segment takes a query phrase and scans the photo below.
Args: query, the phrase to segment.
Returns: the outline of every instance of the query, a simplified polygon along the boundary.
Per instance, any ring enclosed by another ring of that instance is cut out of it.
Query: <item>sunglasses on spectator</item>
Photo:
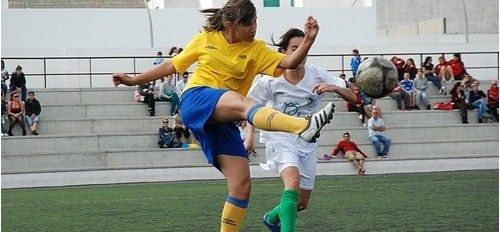
[[[169,123],[169,121],[163,121],[163,123]]]
[[[19,96],[20,95],[15,95],[14,98],[18,98]]]

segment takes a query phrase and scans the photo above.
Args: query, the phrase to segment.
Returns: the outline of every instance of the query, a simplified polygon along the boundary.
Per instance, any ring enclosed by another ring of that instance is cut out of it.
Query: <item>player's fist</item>
[[[114,74],[113,75],[113,82],[115,86],[118,86],[120,84],[125,84],[123,85],[131,86],[135,85],[134,82],[134,78],[133,78],[128,75],[124,73],[116,73]]]

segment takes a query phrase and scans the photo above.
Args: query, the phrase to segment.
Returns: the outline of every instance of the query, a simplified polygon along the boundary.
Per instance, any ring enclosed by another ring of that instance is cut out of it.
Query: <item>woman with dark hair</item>
[[[297,212],[303,210],[307,207],[315,182],[317,149],[317,143],[307,143],[295,135],[290,133],[260,131],[260,142],[266,144],[266,151],[267,163],[261,165],[262,169],[276,171],[282,178],[284,185],[284,190],[281,195],[280,203],[264,215],[263,222],[271,231],[294,231]],[[263,77],[256,82],[249,91],[248,96],[260,104],[270,106],[274,109],[292,116],[300,117],[313,114],[319,110],[323,97],[322,92],[335,92],[348,101],[355,102],[356,98],[352,90],[347,88],[344,80],[338,77],[333,77],[324,69],[306,63],[305,57],[296,69],[286,69],[283,75],[279,78]],[[298,48],[305,38],[304,32],[299,29],[289,29],[281,38],[279,43],[272,42],[285,54],[290,55]],[[254,138],[252,125],[247,125],[247,130],[245,144],[246,149],[252,151]]]
[[[424,64],[423,62],[422,67],[424,70],[425,78],[429,81],[431,81],[438,89],[440,94],[446,94],[442,85],[442,80],[435,75],[434,72],[434,65],[432,62],[432,57],[428,56],[425,59]]]
[[[305,24],[305,38],[293,54],[285,55],[269,48],[265,42],[255,39],[257,23],[256,8],[250,0],[229,0],[222,8],[202,10],[208,17],[204,30],[195,36],[185,48],[183,52],[134,78],[124,73],[113,74],[114,85],[124,84],[129,86],[152,81],[176,72],[183,73],[194,63],[199,62],[183,91],[179,108],[181,119],[199,142],[208,161],[225,176],[229,192],[222,212],[221,231],[238,231],[243,221],[250,195],[251,186],[248,156],[235,121],[246,120],[257,128],[272,131],[281,131],[296,134],[309,143],[316,140],[321,129],[333,116],[334,103],[329,103],[324,109],[310,117],[304,118],[293,117],[257,103],[252,99],[245,97],[255,76],[259,73],[279,77],[286,68],[296,68],[305,58],[319,31],[319,26],[315,18],[310,15]]]
[[[460,114],[462,119],[462,123],[464,124],[468,124],[468,118],[467,111],[468,109],[466,101],[466,97],[465,92],[463,86],[460,82],[456,82],[450,92],[451,96],[451,102],[454,102],[453,107],[456,109],[460,109]]]
[[[414,80],[416,78],[417,70],[416,65],[415,67],[414,59],[412,58],[408,58],[403,68],[405,73],[409,73],[410,75],[410,80]]]
[[[24,119],[25,108],[23,102],[19,99],[20,97],[19,93],[13,90],[10,94],[10,99],[7,105],[7,116],[10,123],[9,128],[8,135],[13,137],[12,130],[17,122],[18,123],[19,123],[23,131],[23,136],[27,135],[26,134]]]

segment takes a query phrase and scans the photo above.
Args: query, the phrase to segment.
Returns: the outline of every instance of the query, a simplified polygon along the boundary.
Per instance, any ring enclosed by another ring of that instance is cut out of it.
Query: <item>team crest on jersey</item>
[[[247,59],[247,55],[239,55],[239,58],[242,59]]]
[[[283,112],[284,113],[292,116],[297,114],[299,108],[299,104],[297,103],[289,102],[285,102],[284,104],[285,106]]]

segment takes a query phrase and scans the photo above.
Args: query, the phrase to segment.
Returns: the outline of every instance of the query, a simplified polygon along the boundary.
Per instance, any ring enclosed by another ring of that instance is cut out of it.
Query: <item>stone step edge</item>
[[[214,167],[206,166],[208,167],[150,169],[116,170],[81,171],[71,172],[43,173],[7,174],[2,174],[2,189],[30,188],[72,186],[84,186],[110,184],[143,183],[164,182],[198,180],[219,180],[224,178]],[[417,160],[388,160],[368,162],[366,164],[367,174],[410,173],[448,171],[479,170],[498,170],[498,157],[462,158]],[[334,162],[330,163],[318,163],[316,176],[355,175],[352,165],[345,162]],[[260,178],[275,178],[279,177],[275,172],[263,170],[256,165],[250,165],[251,179]]]
[[[113,153],[136,152],[153,152],[166,151],[164,152],[173,151],[183,151],[187,152],[194,151],[201,151],[201,149],[193,149],[193,150],[182,148],[128,148],[126,149],[105,149],[95,150],[79,151],[69,154],[66,152],[42,152],[38,153],[18,154],[8,154],[2,153],[1,156],[2,157],[24,156],[22,157],[31,156],[54,155],[64,155],[87,154],[98,154]],[[461,139],[453,140],[449,139],[431,140],[404,140],[396,141],[392,138],[392,145],[410,144],[412,145],[438,143],[465,143],[488,142],[499,142],[498,138],[477,138],[465,140]],[[333,143],[329,145],[319,145],[318,148],[323,148],[325,147],[333,149],[336,144],[337,143]],[[370,145],[372,144],[368,141],[360,142],[356,141],[357,146]],[[255,144],[255,149],[265,148],[265,145],[259,142]]]
[[[52,134],[33,136],[4,136],[0,138],[3,140],[18,140],[25,139],[48,138],[61,138],[84,137],[95,137],[93,136],[102,137],[120,136],[129,135],[134,136],[153,135],[157,135],[157,132],[151,132],[132,132],[120,132],[112,133],[114,132],[106,133],[82,133],[56,134]],[[385,127],[389,130],[393,129],[397,130],[402,129],[435,129],[455,127],[480,127],[487,128],[498,127],[500,123],[486,123],[478,124],[472,123],[470,124],[457,124],[435,125],[412,126],[404,125],[388,125]],[[365,127],[360,125],[355,127],[354,126],[342,127],[326,127],[321,131],[337,131],[360,130],[369,130]],[[256,130],[257,134],[261,130]]]

